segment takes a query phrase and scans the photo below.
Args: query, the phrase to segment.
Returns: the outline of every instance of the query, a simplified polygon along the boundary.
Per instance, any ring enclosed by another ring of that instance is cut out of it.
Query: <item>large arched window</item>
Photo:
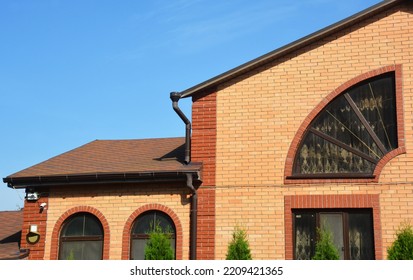
[[[164,232],[168,232],[170,234],[171,246],[175,254],[176,251],[175,249],[176,239],[176,229],[174,224],[172,220],[168,215],[160,211],[154,210],[145,212],[138,216],[132,227],[131,234],[131,249],[130,258],[136,260],[144,260],[144,252],[146,244],[149,238],[149,232],[151,232],[155,225],[159,225]]]
[[[65,221],[61,231],[60,236],[59,259],[66,260],[97,260],[102,259],[103,249],[103,230],[100,221],[92,214],[82,212],[71,216]]]
[[[359,83],[339,95],[324,108],[309,125],[296,153],[293,168],[293,177],[303,178],[326,177],[338,178],[343,177],[372,177],[377,164],[384,155],[398,147],[395,87],[395,78],[394,73],[387,73]]]

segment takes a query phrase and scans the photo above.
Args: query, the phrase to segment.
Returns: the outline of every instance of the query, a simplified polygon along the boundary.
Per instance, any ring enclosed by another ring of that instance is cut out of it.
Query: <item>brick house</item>
[[[395,238],[395,233],[402,223],[413,222],[413,158],[408,149],[413,140],[412,128],[413,100],[413,2],[405,0],[392,0],[382,2],[353,16],[188,89],[171,95],[173,107],[186,126],[186,138],[95,141],[2,179],[11,187],[26,189],[21,247],[30,250],[29,259],[56,259],[73,257],[78,258],[141,259],[149,222],[157,220],[173,229],[173,245],[177,259],[224,259],[234,226],[239,225],[246,229],[254,259],[310,259],[314,253],[316,227],[330,227],[342,259],[386,259],[387,249]],[[186,98],[192,98],[192,121],[179,110],[178,101]],[[29,239],[28,236],[38,236],[38,240]]]

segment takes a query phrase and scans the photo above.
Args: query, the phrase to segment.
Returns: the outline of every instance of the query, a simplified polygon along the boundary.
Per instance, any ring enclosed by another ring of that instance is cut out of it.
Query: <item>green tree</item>
[[[413,230],[410,225],[406,224],[401,227],[396,234],[397,238],[387,250],[388,256],[386,257],[390,260],[413,260]]]
[[[318,228],[317,229],[318,239],[316,243],[315,254],[313,258],[313,260],[337,260],[340,258],[338,250],[332,240],[332,235],[328,228],[324,226],[322,229]]]
[[[236,227],[233,233],[231,242],[229,243],[226,258],[226,260],[252,260],[251,252],[249,247],[249,243],[247,239],[247,235],[245,230],[238,227]]]
[[[171,237],[170,239],[171,233],[167,230],[163,230],[160,224],[158,220],[154,226],[151,226],[152,230],[149,233],[149,239],[145,247],[145,260],[174,260],[174,254],[173,250],[171,246]]]

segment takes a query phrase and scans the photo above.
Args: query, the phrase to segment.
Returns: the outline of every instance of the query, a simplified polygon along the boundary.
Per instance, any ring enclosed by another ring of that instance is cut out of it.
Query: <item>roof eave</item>
[[[19,251],[11,253],[7,256],[0,258],[0,260],[20,260],[25,259],[29,256],[30,250],[31,249],[20,249]]]
[[[183,98],[192,96],[199,92],[214,88],[220,84],[267,63],[275,59],[283,56],[296,50],[304,47],[314,42],[322,39],[330,35],[367,18],[384,10],[388,9],[405,0],[387,0],[372,6],[362,11],[333,24],[284,46],[241,65],[201,83],[198,84],[181,92],[181,97]]]
[[[72,185],[95,184],[120,183],[133,183],[156,182],[167,182],[186,181],[186,174],[192,174],[194,180],[201,181],[200,168],[193,168],[195,169],[168,171],[148,171],[142,172],[108,173],[82,174],[54,175],[23,177],[9,177],[3,178],[3,182],[7,184],[9,188],[21,189],[31,187],[46,187]]]

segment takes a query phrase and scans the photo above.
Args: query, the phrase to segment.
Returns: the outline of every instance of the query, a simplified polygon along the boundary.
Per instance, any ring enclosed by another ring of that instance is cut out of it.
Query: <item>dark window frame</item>
[[[315,209],[292,209],[292,226],[293,234],[292,232],[293,250],[293,260],[297,259],[296,252],[296,215],[300,215],[307,214],[315,215],[312,226],[314,226],[310,233],[311,243],[311,251],[310,256],[312,257],[314,254],[316,239],[317,238],[316,227],[320,227],[320,214],[342,214],[342,219],[344,255],[344,260],[350,260],[350,239],[349,235],[350,229],[350,214],[367,214],[369,215],[371,231],[372,236],[370,236],[372,242],[371,245],[371,253],[373,257],[372,259],[375,259],[374,229],[373,212],[373,208],[317,208]]]

